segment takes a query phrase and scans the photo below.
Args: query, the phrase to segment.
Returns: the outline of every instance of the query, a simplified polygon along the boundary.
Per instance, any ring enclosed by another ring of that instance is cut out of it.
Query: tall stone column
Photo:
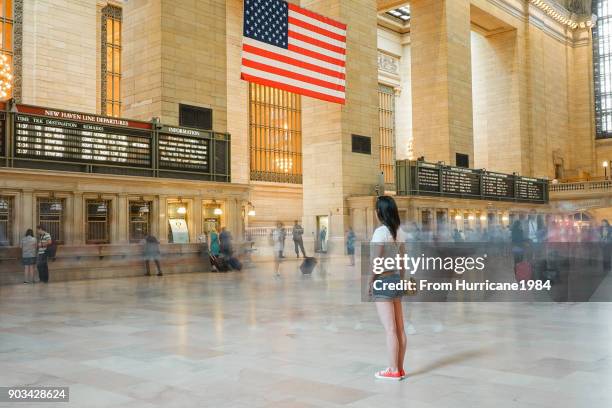
[[[179,102],[213,109],[213,130],[223,132],[227,131],[226,16],[226,3],[220,0],[184,0],[180,1],[166,0],[149,1],[135,0],[123,4],[123,33],[122,87],[123,116],[147,121],[154,116],[160,117],[164,124],[179,125]]]
[[[350,221],[346,197],[353,195],[372,194],[378,180],[379,160],[377,85],[378,80],[377,61],[377,9],[375,0],[303,0],[300,5],[312,11],[340,21],[347,24],[346,87],[346,102],[344,106],[307,97],[302,97],[303,165],[303,225],[305,229],[304,242],[312,241],[315,237],[317,216],[328,216],[328,252],[339,253],[343,251],[344,233]],[[369,155],[351,152],[351,134],[370,137],[372,149]]]
[[[471,167],[474,161],[472,103],[470,25],[470,0],[412,0],[411,5],[411,63],[412,117],[414,152],[415,157],[424,156],[427,161],[444,161],[448,164],[456,164],[456,153],[468,154]]]
[[[71,228],[72,232],[72,235],[70,243],[72,245],[81,245],[85,244],[85,239],[84,232],[85,226],[84,201],[83,192],[75,192],[71,198],[72,214],[72,224]]]
[[[125,244],[129,243],[129,213],[128,196],[124,193],[120,193],[116,201],[117,203],[117,231],[117,244]]]

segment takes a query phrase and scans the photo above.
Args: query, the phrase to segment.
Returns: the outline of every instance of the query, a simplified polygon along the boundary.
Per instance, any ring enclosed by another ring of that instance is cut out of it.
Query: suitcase
[[[229,267],[226,261],[223,257],[210,255],[210,258],[211,264],[216,268],[218,272],[225,272],[229,271]]]
[[[533,280],[533,269],[531,263],[528,261],[523,261],[515,264],[515,277],[517,282]]]
[[[300,271],[301,269],[302,274],[311,274],[313,270],[316,265],[317,261],[314,257],[306,257],[300,266]]]
[[[239,271],[242,269],[242,263],[235,257],[230,257],[228,260],[229,267],[232,269]]]

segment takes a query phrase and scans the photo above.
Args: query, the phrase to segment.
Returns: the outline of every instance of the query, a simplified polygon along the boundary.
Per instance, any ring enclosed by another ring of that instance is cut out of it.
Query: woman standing
[[[216,230],[214,229],[210,231],[210,251],[212,255],[216,257],[220,255],[220,245],[219,236]]]
[[[28,229],[24,237],[21,241],[22,255],[22,263],[24,266],[24,284],[34,283],[34,278],[35,266],[37,258],[37,241],[33,234],[33,229]]]
[[[370,283],[373,297],[376,302],[377,312],[385,330],[389,365],[387,369],[375,372],[375,377],[379,379],[400,380],[405,376],[404,367],[404,360],[407,343],[401,299],[403,291],[384,289],[382,283],[399,283],[403,277],[403,270],[389,270],[377,275],[373,274]],[[394,257],[398,254],[403,255],[405,248],[406,235],[400,228],[400,219],[396,203],[391,196],[379,196],[376,205],[376,213],[381,225],[375,230],[371,242],[371,254],[375,257]],[[374,288],[375,281],[381,281],[376,285],[379,289]]]

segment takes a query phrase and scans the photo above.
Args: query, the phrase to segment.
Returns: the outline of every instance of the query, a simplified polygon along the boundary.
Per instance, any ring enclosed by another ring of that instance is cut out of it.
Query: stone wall
[[[96,113],[96,74],[97,70],[96,39],[96,0],[23,0],[22,82],[21,94],[23,103]]]

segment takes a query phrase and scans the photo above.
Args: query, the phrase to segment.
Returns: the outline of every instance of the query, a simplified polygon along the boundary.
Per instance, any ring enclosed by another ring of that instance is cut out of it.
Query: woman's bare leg
[[[386,340],[389,363],[389,368],[394,372],[398,372],[398,364],[399,346],[394,313],[394,302],[388,301],[376,301],[376,306],[380,320],[384,327],[386,335]]]
[[[394,299],[393,303],[395,323],[399,347],[398,348],[398,369],[403,371],[404,367],[404,361],[407,345],[407,339],[404,327],[404,322],[403,309],[401,299]]]

